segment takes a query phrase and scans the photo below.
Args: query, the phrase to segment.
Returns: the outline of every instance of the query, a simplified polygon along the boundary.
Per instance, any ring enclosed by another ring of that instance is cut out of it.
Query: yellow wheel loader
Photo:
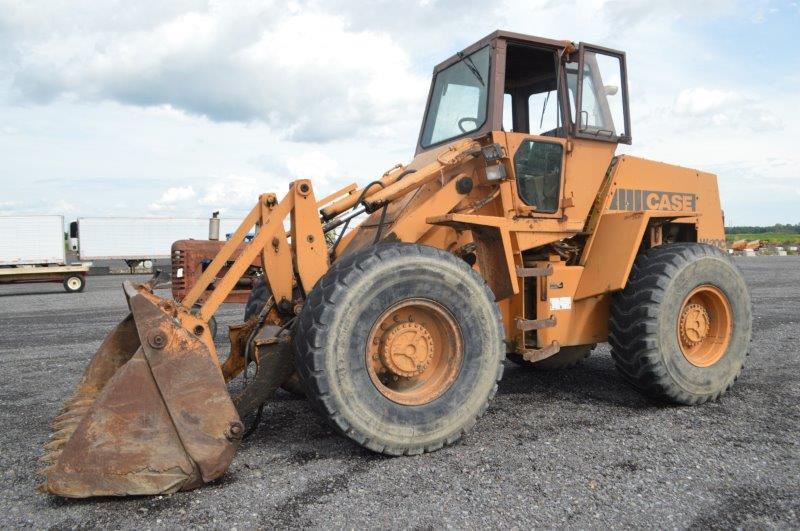
[[[291,182],[286,196],[265,192],[181,303],[155,296],[152,283],[123,286],[131,312],[101,344],[71,399],[52,423],[55,432],[45,450],[42,491],[66,497],[145,495],[192,489],[223,476],[251,419],[280,386],[297,377],[320,413],[344,436],[373,451],[391,455],[428,453],[458,441],[486,410],[497,389],[507,353],[523,363],[572,364],[599,342],[610,342],[613,359],[623,378],[649,395],[681,404],[700,404],[725,394],[741,371],[751,335],[750,299],[743,278],[724,253],[723,218],[714,174],[616,154],[617,144],[631,142],[625,54],[605,48],[497,31],[435,67],[414,160],[361,187],[354,184],[322,198],[308,179]],[[231,352],[224,360],[217,353],[207,323],[252,263],[259,257],[263,267],[262,301],[243,324],[230,327]],[[199,312],[191,308],[203,296]]]

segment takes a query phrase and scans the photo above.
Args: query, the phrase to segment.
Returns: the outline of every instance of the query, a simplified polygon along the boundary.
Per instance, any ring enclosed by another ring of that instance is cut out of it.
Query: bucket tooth
[[[61,414],[54,418],[53,423],[54,424],[58,422],[71,420],[71,419],[83,417],[90,408],[87,406],[81,408],[71,409]]]
[[[67,440],[72,434],[75,430],[76,424],[71,426],[70,426],[54,432],[50,436],[50,440]]]
[[[66,418],[61,420],[55,421],[51,424],[51,429],[54,431],[58,431],[68,427],[77,427],[84,415],[80,415],[74,417]]]
[[[57,439],[49,442],[44,445],[44,449],[47,451],[52,451],[59,450],[68,442],[69,436],[64,438]]]
[[[95,400],[95,397],[89,397],[83,396],[79,398],[71,400],[61,408],[61,413],[67,413],[73,410],[86,408],[90,407]]]
[[[58,459],[62,452],[59,450],[57,451],[52,451],[47,453],[38,459],[38,463],[45,465],[55,463]]]

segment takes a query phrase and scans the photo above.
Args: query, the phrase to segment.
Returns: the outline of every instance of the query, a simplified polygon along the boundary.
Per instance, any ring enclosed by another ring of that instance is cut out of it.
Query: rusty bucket
[[[240,442],[243,427],[227,389],[208,328],[204,323],[170,301],[155,296],[148,285],[135,286],[126,282],[124,288],[131,313],[110,333],[90,362],[73,396],[53,421],[51,439],[45,446],[42,491],[66,497],[115,496],[160,494],[192,489],[218,478],[225,473]]]

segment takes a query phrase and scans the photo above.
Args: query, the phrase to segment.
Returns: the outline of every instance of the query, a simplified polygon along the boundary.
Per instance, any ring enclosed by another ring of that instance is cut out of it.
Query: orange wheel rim
[[[686,297],[678,316],[678,340],[682,353],[689,363],[698,367],[707,367],[719,361],[724,355],[730,342],[732,331],[732,321],[730,304],[725,294],[715,286],[705,285],[696,288]]]
[[[463,361],[463,343],[460,328],[450,313],[444,307],[430,300],[415,298],[399,302],[381,314],[371,329],[366,350],[366,366],[371,380],[380,393],[394,402],[405,405],[420,405],[433,401],[449,389],[459,374]]]

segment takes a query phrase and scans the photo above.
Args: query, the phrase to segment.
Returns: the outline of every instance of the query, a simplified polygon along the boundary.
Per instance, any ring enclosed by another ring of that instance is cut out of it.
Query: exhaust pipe
[[[215,211],[209,219],[209,240],[215,241],[219,241],[220,230],[220,226],[219,211]]]

